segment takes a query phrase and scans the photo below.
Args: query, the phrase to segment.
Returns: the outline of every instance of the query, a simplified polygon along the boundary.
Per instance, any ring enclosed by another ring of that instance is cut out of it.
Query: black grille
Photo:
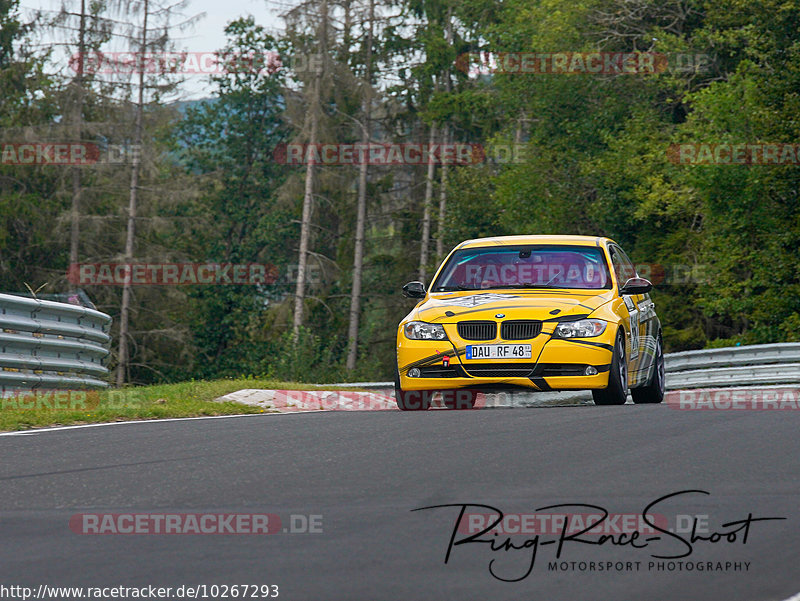
[[[510,320],[504,321],[501,325],[501,338],[507,340],[526,340],[534,338],[541,332],[542,322],[534,320]]]
[[[460,366],[445,367],[442,365],[435,365],[437,366],[420,367],[421,377],[426,378],[446,378],[467,377]]]
[[[492,321],[463,321],[457,323],[457,330],[460,337],[465,340],[492,340],[496,339],[497,323]]]
[[[547,364],[539,363],[533,376],[548,377],[571,376],[581,376],[586,375],[585,371],[589,364]],[[600,373],[609,371],[610,365],[594,365],[593,367]]]
[[[535,367],[535,363],[491,363],[479,364],[468,364],[464,365],[464,369],[471,375],[477,377],[529,377]]]
[[[580,376],[585,375],[585,370],[588,365],[578,364],[540,364],[535,375],[545,377],[574,376]]]
[[[537,366],[533,376],[538,377],[582,376],[586,375],[585,371],[589,364],[553,364],[539,363]],[[593,367],[600,373],[609,371],[610,365],[594,365]]]

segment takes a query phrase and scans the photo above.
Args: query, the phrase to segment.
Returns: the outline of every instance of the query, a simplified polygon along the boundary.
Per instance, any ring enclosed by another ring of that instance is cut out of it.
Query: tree
[[[368,169],[369,163],[365,159],[359,166],[358,191],[355,240],[348,334],[348,348],[346,368],[350,371],[355,369],[358,352],[358,335],[360,318],[362,275],[364,256],[364,233],[366,217]],[[361,144],[365,149],[371,141],[370,121],[372,110],[373,95],[372,90],[372,66],[375,11],[375,0],[369,0],[367,34],[366,41],[363,89],[362,129]]]
[[[307,24],[302,21],[304,16],[310,18],[316,35],[316,43],[312,47],[322,58],[322,63],[313,75],[310,82],[305,83],[304,89],[307,99],[307,105],[304,128],[307,132],[308,147],[312,148],[316,146],[319,140],[319,124],[322,108],[323,85],[330,80],[326,77],[329,60],[329,13],[328,0],[320,0],[318,5],[313,1],[308,1],[289,11],[285,16],[289,25],[289,37],[294,40],[295,52],[310,48],[304,42],[303,27]],[[296,274],[293,321],[293,331],[296,338],[304,322],[307,270],[313,203],[315,172],[316,165],[314,160],[306,160],[299,244],[298,259]]]
[[[170,24],[171,18],[185,6],[186,0],[171,4],[163,4],[156,0],[143,0],[141,8],[141,26],[132,28],[134,34],[131,38],[136,58],[136,98],[134,106],[135,120],[133,135],[133,146],[137,151],[132,154],[124,259],[125,263],[130,264],[134,258],[136,225],[138,203],[141,154],[138,150],[142,147],[146,93],[146,89],[154,90],[158,94],[174,88],[176,83],[162,80],[168,73],[157,73],[151,81],[146,81],[145,54],[149,52],[162,51],[169,47],[169,34],[170,28],[178,27],[184,29],[192,24],[195,19],[186,19],[177,25]],[[127,378],[130,358],[129,353],[129,325],[132,293],[130,277],[123,283],[120,320],[118,363],[116,375],[117,386],[122,386]]]
[[[192,308],[192,345],[198,355],[197,368],[207,377],[255,372],[265,368],[264,359],[276,353],[272,345],[282,332],[270,329],[272,308],[282,301],[283,283],[277,279],[294,260],[293,251],[288,243],[293,233],[290,221],[294,211],[280,202],[277,192],[285,180],[287,169],[273,161],[273,150],[287,140],[289,132],[282,119],[284,107],[284,73],[273,60],[279,49],[277,41],[250,17],[231,22],[226,28],[228,42],[220,54],[227,59],[225,74],[211,78],[217,90],[215,99],[189,108],[176,133],[176,143],[188,175],[200,181],[197,197],[189,199],[182,214],[188,218],[186,237],[181,242],[181,251],[189,256],[201,256],[210,261],[241,263],[260,263],[271,267],[266,286],[204,286],[190,291],[188,300]]]

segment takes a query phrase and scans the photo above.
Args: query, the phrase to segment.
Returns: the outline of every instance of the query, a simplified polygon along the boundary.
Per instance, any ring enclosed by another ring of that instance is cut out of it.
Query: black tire
[[[424,411],[429,409],[431,402],[432,392],[424,390],[416,391],[403,391],[400,384],[399,372],[396,371],[395,382],[395,397],[398,408],[402,411]]]
[[[657,339],[655,355],[655,365],[649,381],[644,387],[630,389],[634,404],[656,404],[662,402],[665,394],[665,368],[661,335]]]
[[[622,405],[626,403],[628,390],[627,379],[627,364],[625,346],[625,339],[623,330],[620,328],[617,334],[609,375],[609,383],[606,389],[591,390],[595,405]]]
[[[447,409],[454,410],[468,410],[474,408],[476,402],[478,391],[469,389],[450,389],[441,391],[443,403]]]

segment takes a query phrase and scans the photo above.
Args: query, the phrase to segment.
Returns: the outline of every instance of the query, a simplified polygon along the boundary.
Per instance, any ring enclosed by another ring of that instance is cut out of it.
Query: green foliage
[[[636,263],[661,265],[669,275],[682,269],[704,274],[702,278],[666,278],[654,295],[664,324],[667,349],[699,348],[716,340],[751,343],[792,339],[798,307],[798,168],[794,166],[690,166],[671,163],[667,155],[671,143],[795,143],[798,138],[798,29],[800,6],[796,2],[746,1],[671,3],[645,2],[635,15],[622,10],[622,0],[570,3],[554,0],[540,3],[513,3],[483,30],[491,51],[566,51],[646,49],[669,54],[672,66],[678,52],[710,56],[708,69],[694,72],[671,69],[666,73],[643,76],[604,77],[496,74],[490,84],[494,96],[506,109],[505,124],[496,130],[511,135],[516,115],[526,116],[527,161],[504,167],[491,181],[481,182],[489,209],[467,218],[475,185],[468,177],[454,178],[452,195],[466,199],[457,212],[466,229],[481,230],[486,219],[496,220],[502,232],[599,234],[611,236],[628,248]]]
[[[301,382],[334,382],[342,380],[344,373],[343,348],[334,340],[327,340],[303,327],[295,338],[292,332],[286,332],[273,346],[273,354],[262,358],[268,378]]]
[[[518,146],[517,159],[448,168],[444,229],[438,231],[439,167],[436,172],[431,238],[441,236],[447,251],[463,239],[506,234],[570,233],[612,236],[652,277],[667,350],[800,340],[800,170],[797,166],[676,164],[670,145],[693,143],[796,143],[800,136],[800,3],[794,0],[642,0],[632,12],[628,0],[464,0],[402,0],[378,20],[373,46],[374,141],[426,143],[430,125],[446,126],[454,140],[492,148]],[[314,188],[310,262],[318,271],[305,300],[305,326],[296,338],[291,332],[293,282],[290,276],[297,257],[304,168],[278,164],[273,154],[279,143],[308,139],[306,88],[314,73],[288,79],[267,64],[265,70],[241,68],[212,80],[213,99],[188,107],[184,114],[155,103],[148,107],[138,250],[143,260],[251,262],[275,265],[279,280],[264,287],[204,286],[178,290],[134,290],[134,378],[141,382],[261,375],[304,382],[391,378],[395,356],[395,325],[414,304],[398,295],[402,284],[417,277],[425,167],[370,167],[358,369],[346,374],[344,366],[353,260],[357,170],[354,166],[318,166]],[[0,289],[18,291],[25,283],[63,285],[67,259],[70,177],[53,167],[0,166]],[[0,128],[54,127],[69,110],[68,81],[45,74],[46,55],[25,50],[30,26],[19,21],[18,1],[0,1]],[[330,21],[328,69],[324,75],[319,137],[326,142],[359,141],[366,36],[361,5],[346,19]],[[468,74],[457,62],[465,53],[486,52],[657,52],[670,57],[668,71],[645,75]],[[122,249],[127,168],[86,170],[81,250],[85,260],[113,260]],[[250,17],[227,26],[227,56],[303,52],[316,48],[314,10],[297,13],[295,28],[283,38],[272,37]],[[130,109],[89,86],[84,116],[87,121],[115,121],[123,138],[130,133]],[[117,314],[119,290],[89,289],[102,309]],[[709,59],[700,70],[679,69],[678,54]]]

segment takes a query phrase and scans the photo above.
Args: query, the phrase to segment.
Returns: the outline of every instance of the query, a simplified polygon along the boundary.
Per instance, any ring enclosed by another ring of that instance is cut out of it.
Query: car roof
[[[613,243],[613,240],[605,237],[570,235],[516,235],[512,236],[502,236],[481,238],[464,241],[456,247],[459,249],[510,245],[533,244],[573,245],[578,246],[601,246],[607,243]]]

